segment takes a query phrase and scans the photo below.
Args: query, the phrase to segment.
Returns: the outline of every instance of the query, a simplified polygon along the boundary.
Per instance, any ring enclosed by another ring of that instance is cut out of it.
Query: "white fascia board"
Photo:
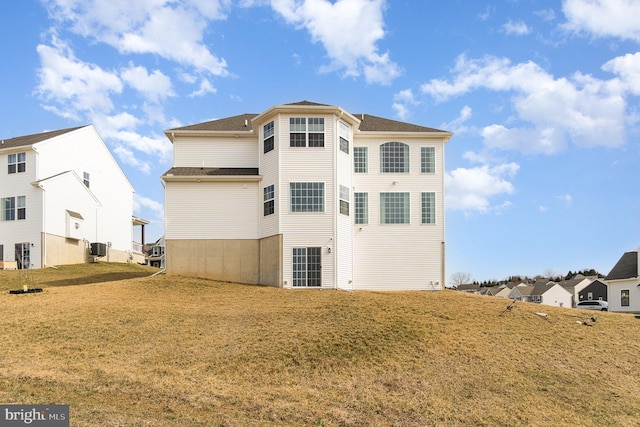
[[[205,175],[197,176],[185,176],[165,175],[160,178],[166,182],[258,182],[262,180],[262,176],[248,175],[227,175],[209,176]]]

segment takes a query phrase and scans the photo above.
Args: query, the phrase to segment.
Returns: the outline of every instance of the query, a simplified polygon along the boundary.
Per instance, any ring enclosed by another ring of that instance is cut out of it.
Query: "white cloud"
[[[137,66],[130,64],[128,68],[121,70],[121,76],[124,81],[143,95],[149,101],[156,103],[170,96],[175,96],[172,87],[171,79],[160,71],[156,70],[150,73],[145,67]]]
[[[133,212],[137,214],[141,213],[143,209],[148,209],[154,212],[159,219],[163,219],[164,206],[162,203],[149,198],[143,196],[137,193],[134,193],[133,200]]]
[[[48,106],[51,111],[57,111],[68,117],[80,117],[82,111],[110,111],[113,107],[111,94],[123,92],[123,85],[116,71],[105,70],[95,64],[86,63],[77,59],[69,47],[54,36],[53,41],[53,46],[39,45],[37,51],[40,57],[41,66],[38,72],[39,81],[37,91],[45,101],[60,104],[55,107]]]
[[[487,213],[491,211],[498,211],[511,205],[508,200],[498,205],[492,205],[493,200],[505,195],[513,194],[514,190],[513,184],[509,180],[513,179],[519,170],[519,165],[512,162],[491,167],[487,165],[473,168],[459,168],[445,174],[446,194],[446,204],[448,209],[470,212],[475,211],[482,213]]]
[[[508,35],[514,34],[515,35],[524,35],[529,34],[531,30],[529,28],[525,22],[521,21],[515,22],[510,20],[502,26],[502,30]]]
[[[402,90],[394,95],[394,102],[392,105],[393,110],[395,111],[397,116],[402,120],[407,120],[411,116],[411,112],[410,107],[412,107],[420,104],[415,98],[412,89],[406,89]]]
[[[566,206],[568,207],[572,205],[573,203],[573,199],[571,195],[567,193],[555,197],[558,200]]]
[[[640,3],[636,0],[564,0],[562,8],[567,20],[564,26],[568,30],[580,33],[585,32],[595,37],[615,37],[640,41]]]
[[[624,96],[624,86],[619,79],[601,80],[588,75],[576,73],[568,78],[555,78],[533,62],[513,64],[506,58],[486,57],[479,59],[469,59],[461,54],[453,68],[451,81],[435,79],[423,85],[420,89],[440,102],[482,88],[496,91],[512,93],[511,102],[518,120],[512,128],[496,124],[484,127],[483,135],[489,147],[527,152],[552,154],[560,151],[570,141],[577,145],[588,146],[616,146],[625,143],[626,102]],[[615,63],[608,63],[607,67],[618,70]],[[628,66],[622,68],[629,72],[635,68]]]
[[[545,22],[550,22],[554,20],[556,18],[554,9],[549,8],[547,9],[543,9],[532,12],[537,16],[539,17]]]
[[[444,123],[442,126],[443,129],[456,133],[461,133],[467,131],[467,127],[462,125],[472,117],[473,113],[471,107],[465,105],[461,110],[458,117],[451,121],[452,122]]]
[[[633,54],[627,54],[623,56],[615,58],[609,61],[602,66],[603,70],[619,75],[621,81],[624,86],[624,88],[635,95],[640,95],[640,52]]]
[[[203,96],[209,93],[216,93],[217,91],[215,87],[206,79],[202,79],[198,90],[193,92],[188,96],[191,97]]]
[[[271,5],[289,24],[306,29],[309,33],[313,42],[322,44],[330,59],[331,63],[321,68],[324,73],[343,70],[346,77],[356,77],[364,74],[366,82],[387,84],[400,75],[400,67],[389,59],[388,52],[380,53],[376,44],[385,37],[383,13],[386,4],[385,0],[272,0]]]
[[[230,4],[230,0],[194,0],[178,3],[166,0],[137,0],[133,2],[129,0],[44,0],[50,14],[61,26],[84,37],[92,38],[112,46],[122,53],[154,54],[166,59],[218,76],[229,75],[226,62],[212,53],[202,39],[210,21],[226,18],[225,12]]]

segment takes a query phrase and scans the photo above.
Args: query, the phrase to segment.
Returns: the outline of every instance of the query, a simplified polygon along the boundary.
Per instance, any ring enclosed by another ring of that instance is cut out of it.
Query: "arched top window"
[[[380,171],[383,173],[406,173],[410,172],[409,167],[410,160],[409,155],[409,145],[399,142],[388,142],[380,145]]]

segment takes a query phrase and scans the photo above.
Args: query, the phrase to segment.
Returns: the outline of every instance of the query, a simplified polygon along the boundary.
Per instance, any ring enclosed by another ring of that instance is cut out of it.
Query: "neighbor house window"
[[[3,245],[0,244],[0,261],[3,261],[4,259],[4,249]]]
[[[15,199],[17,199],[16,214],[16,216],[18,220],[22,220],[26,219],[26,196],[19,196]]]
[[[384,173],[409,173],[409,145],[399,142],[388,142],[380,145],[380,170]]]
[[[299,248],[293,248],[292,270],[293,274],[293,287],[321,287],[321,247],[301,247]]]
[[[264,216],[266,216],[274,213],[274,198],[275,194],[274,189],[274,185],[270,185],[263,188],[264,192]]]
[[[274,121],[271,122],[263,126],[264,153],[274,150]]]
[[[354,210],[355,224],[368,224],[368,193],[359,192],[354,194],[354,202],[355,206]]]
[[[380,220],[382,224],[410,224],[410,193],[397,193],[380,193],[380,212],[381,218]]]
[[[308,138],[308,147],[324,147],[324,118],[308,118],[290,117],[290,147],[306,147]]]
[[[290,212],[324,212],[324,183],[312,182],[292,182],[290,185]]]
[[[349,188],[345,186],[341,185],[340,186],[340,202],[339,200],[340,206],[340,213],[344,215],[349,215]]]
[[[436,214],[435,205],[435,192],[425,192],[421,194],[421,203],[422,221],[421,219],[422,224],[435,224],[435,212]]]
[[[350,127],[346,124],[343,122],[339,122],[339,132],[340,146],[340,150],[348,154],[349,154],[349,145]]]
[[[8,197],[0,199],[2,218],[1,216],[2,221],[12,221],[16,219],[15,217],[16,199],[15,197]]]
[[[11,174],[18,173],[26,171],[26,155],[25,151],[20,153],[10,154],[8,156],[8,173]]]
[[[88,188],[90,187],[90,174],[87,172],[83,172],[83,181],[84,185]]]
[[[622,307],[626,307],[630,306],[630,291],[628,290],[621,290],[621,305]]]
[[[435,173],[435,147],[421,147],[421,173]]]
[[[354,147],[354,173],[368,173],[368,147]]]

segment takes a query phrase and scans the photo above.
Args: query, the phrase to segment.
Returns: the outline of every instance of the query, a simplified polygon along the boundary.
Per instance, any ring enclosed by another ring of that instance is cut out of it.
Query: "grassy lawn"
[[[390,293],[276,289],[160,275],[149,277],[155,270],[135,265],[101,263],[29,272],[32,285],[45,289],[41,294],[9,295],[9,289],[20,289],[26,279],[21,271],[0,271],[0,403],[41,404],[53,403],[70,404],[71,426],[429,426],[637,426],[640,417],[640,322],[631,315],[582,311],[517,302],[513,310],[503,313],[509,301],[447,291]],[[593,327],[577,323],[591,316],[598,318]],[[546,320],[535,312],[548,313]]]

